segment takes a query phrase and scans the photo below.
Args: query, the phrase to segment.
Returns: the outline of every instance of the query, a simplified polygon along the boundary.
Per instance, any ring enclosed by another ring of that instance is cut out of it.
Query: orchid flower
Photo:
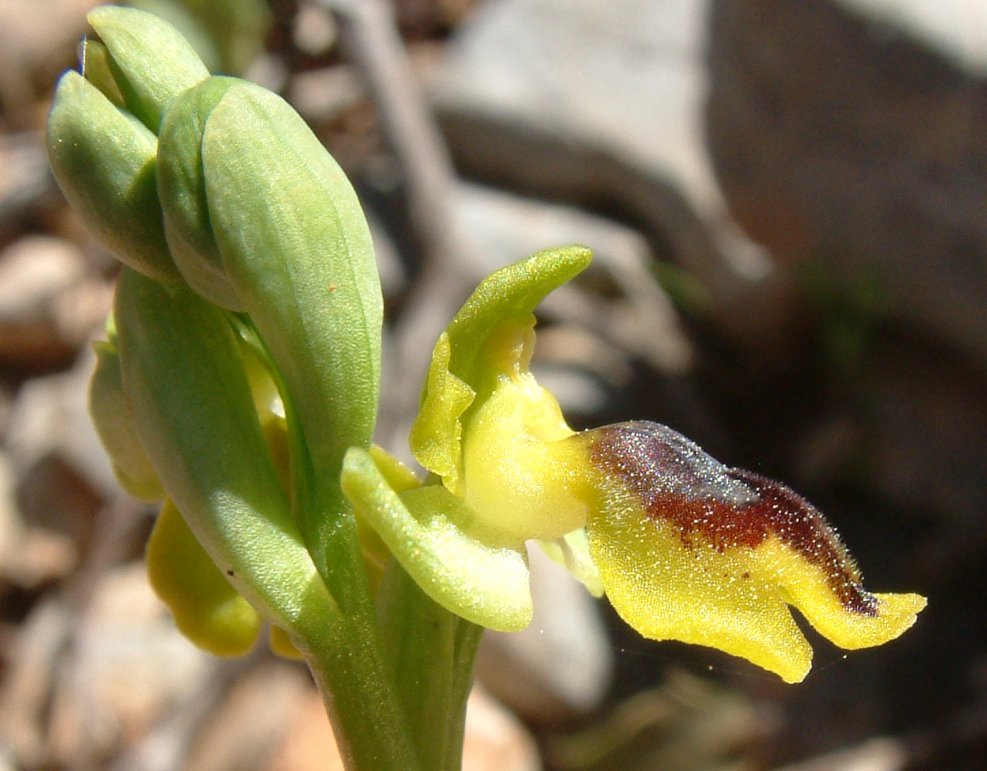
[[[458,769],[474,655],[483,629],[522,630],[533,617],[526,549],[535,541],[644,636],[711,646],[749,660],[793,683],[810,668],[811,651],[787,607],[792,604],[821,633],[845,649],[879,645],[905,632],[926,602],[916,594],[869,594],[843,544],[818,511],[788,488],[752,473],[723,466],[673,429],[635,421],[576,433],[567,423],[556,399],[531,374],[536,307],[547,294],[587,268],[591,254],[581,246],[549,250],[502,269],[482,282],[435,344],[410,442],[412,454],[429,475],[423,480],[371,441],[378,409],[383,302],[369,227],[351,183],[300,116],[281,97],[242,79],[212,76],[186,40],[166,22],[140,10],[102,6],[87,16],[99,37],[84,46],[83,73],[67,72],[60,81],[48,121],[48,155],[56,180],[84,224],[124,265],[90,389],[91,413],[122,485],[142,501],[163,501],[146,553],[151,582],[191,641],[219,655],[243,654],[267,624],[275,651],[304,658],[319,686],[346,762],[353,769]]]
[[[847,650],[879,645],[900,635],[913,624],[926,599],[915,594],[873,594],[863,589],[860,572],[834,530],[816,508],[785,486],[750,472],[722,465],[678,432],[657,423],[634,421],[576,433],[569,427],[554,396],[538,384],[529,369],[535,338],[533,309],[547,293],[585,268],[591,258],[587,249],[573,248],[545,251],[493,274],[477,288],[436,344],[411,442],[416,460],[433,475],[427,484],[395,490],[368,452],[353,448],[344,462],[343,487],[359,514],[372,524],[398,560],[436,601],[463,617],[491,628],[512,632],[529,624],[532,608],[525,549],[530,540],[546,541],[592,592],[604,592],[621,617],[645,637],[710,646],[747,659],[791,682],[802,681],[811,666],[811,648],[787,608],[794,605],[821,634]]]

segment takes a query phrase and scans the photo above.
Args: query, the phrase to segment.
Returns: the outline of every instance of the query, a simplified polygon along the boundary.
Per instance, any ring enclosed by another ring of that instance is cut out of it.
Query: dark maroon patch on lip
[[[829,584],[846,610],[872,616],[877,614],[877,599],[862,588],[860,572],[834,530],[816,508],[788,487],[747,470],[725,467],[688,439],[663,425],[642,420],[608,426],[591,432],[591,460],[598,469],[620,480],[627,489],[639,496],[647,516],[669,522],[677,529],[685,546],[689,548],[698,536],[721,551],[740,546],[755,548],[773,535],[825,572]]]

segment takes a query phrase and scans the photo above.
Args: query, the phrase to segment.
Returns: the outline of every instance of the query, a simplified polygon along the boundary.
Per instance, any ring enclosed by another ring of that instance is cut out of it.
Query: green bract
[[[331,518],[347,505],[335,476],[313,471],[340,467],[348,446],[369,446],[377,411],[382,301],[369,230],[350,182],[304,122],[282,99],[251,83],[212,77],[185,92],[170,104],[162,124],[158,162],[160,193],[176,262],[192,288],[217,304],[247,313],[283,383],[286,408],[297,432],[292,436],[312,464],[296,468],[303,534],[324,575],[334,570],[332,535],[341,524]]]
[[[114,309],[124,388],[131,408],[136,431],[167,492],[213,560],[234,586],[270,619],[291,630],[324,617],[333,604],[305,547],[262,434],[235,330],[222,312],[179,284],[164,285],[127,270],[121,277]]]

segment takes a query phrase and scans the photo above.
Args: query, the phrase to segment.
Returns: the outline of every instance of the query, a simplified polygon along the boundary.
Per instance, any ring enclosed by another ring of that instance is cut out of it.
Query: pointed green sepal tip
[[[467,531],[471,516],[461,500],[437,484],[411,489],[400,495],[391,488],[368,453],[360,448],[353,448],[346,454],[342,476],[342,487],[357,513],[372,525],[401,565],[433,600],[452,612],[472,622],[501,631],[518,631],[529,624],[533,612],[526,555],[523,544],[490,543],[480,535]]]
[[[69,71],[59,81],[48,122],[47,147],[49,161],[56,179],[66,198],[92,235],[127,265],[148,277],[163,281],[178,281],[180,277],[167,249],[156,183],[156,136],[143,125],[117,108],[94,86],[77,73]]]
[[[102,6],[91,11],[87,17],[109,54],[109,65],[127,109],[153,132],[157,133],[166,106],[173,97],[207,77],[209,72],[190,44],[173,26],[154,14],[134,9],[111,6]]]
[[[125,101],[117,83],[110,62],[110,55],[105,45],[95,39],[85,38],[82,43],[80,55],[80,69],[85,80],[91,83],[103,93],[111,103],[125,111]]]
[[[484,393],[492,388],[494,380],[501,372],[496,366],[499,362],[488,360],[487,343],[508,321],[524,326],[533,326],[531,315],[536,307],[547,295],[573,278],[588,267],[592,259],[592,250],[581,246],[567,246],[541,251],[495,272],[481,282],[456,315],[447,329],[451,348],[449,370],[478,393]]]
[[[195,645],[215,655],[224,656],[239,656],[249,651],[258,637],[261,621],[258,612],[234,589],[197,540],[172,502],[166,499],[159,514],[147,546],[146,555],[149,580],[156,594],[171,610],[178,628]]]

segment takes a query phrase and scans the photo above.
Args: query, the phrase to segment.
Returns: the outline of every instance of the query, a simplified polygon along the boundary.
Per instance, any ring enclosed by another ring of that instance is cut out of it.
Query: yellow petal
[[[166,499],[162,507],[147,545],[147,566],[150,583],[156,594],[171,610],[178,628],[195,645],[217,656],[236,656],[246,654],[254,644],[260,629],[260,615],[230,584],[199,543],[170,499]]]
[[[600,568],[608,596],[619,614],[645,636],[710,646],[747,659],[791,682],[801,681],[811,665],[811,651],[786,606],[795,605],[822,634],[845,649],[881,645],[909,628],[926,601],[917,595],[872,595],[862,588],[860,573],[834,531],[813,506],[784,486],[745,471],[725,467],[681,435],[656,423],[636,422],[607,427],[581,435],[600,484],[600,501],[587,526],[593,559]]]
[[[560,537],[585,525],[588,508],[584,479],[585,455],[581,445],[561,440],[572,435],[555,398],[538,384],[530,373],[518,373],[512,377],[502,376],[493,392],[472,414],[464,434],[464,500],[479,521],[489,528],[499,530],[521,541],[535,538],[550,540]]]
[[[411,447],[417,461],[426,469],[441,477],[445,485],[451,492],[458,493],[460,488],[462,429],[461,417],[473,401],[475,394],[473,390],[449,370],[451,351],[448,333],[442,333],[434,348],[422,405],[409,437]]]
[[[278,656],[292,660],[304,660],[304,654],[296,647],[289,634],[283,628],[273,625],[269,629],[268,641],[271,651]]]
[[[712,647],[746,659],[790,682],[802,681],[811,666],[812,652],[777,590],[746,572],[746,560],[734,553],[719,553],[712,545],[701,542],[685,549],[678,531],[669,524],[647,518],[630,496],[615,501],[591,528],[591,553],[601,572],[607,596],[618,614],[642,635],[655,640],[673,640]]]

